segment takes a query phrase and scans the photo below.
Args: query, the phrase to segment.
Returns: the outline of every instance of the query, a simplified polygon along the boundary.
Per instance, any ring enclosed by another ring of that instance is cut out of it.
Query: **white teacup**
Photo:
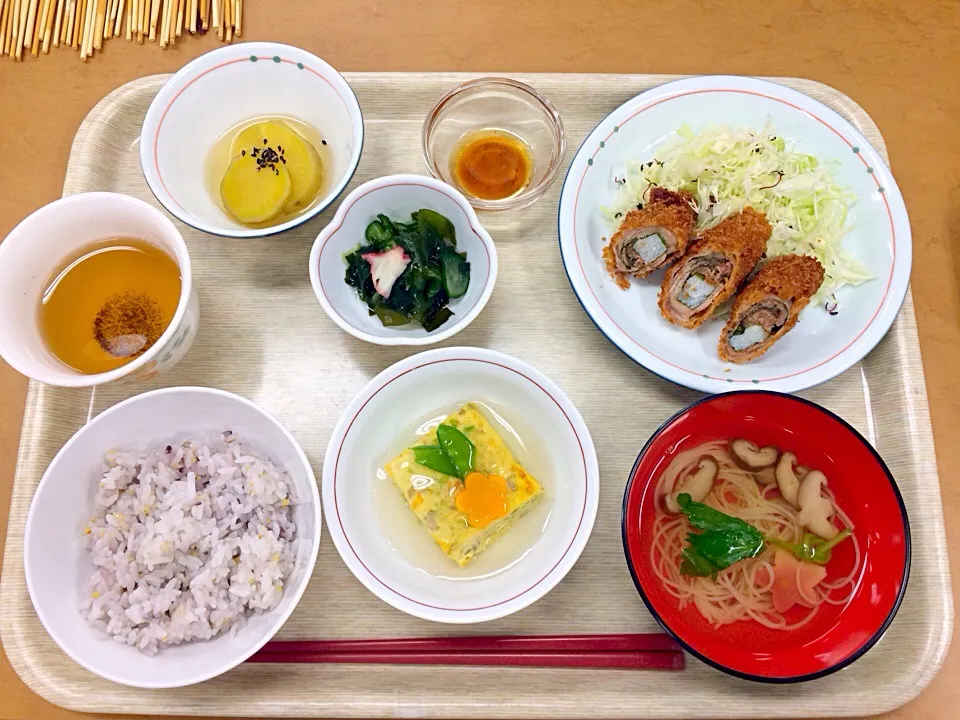
[[[68,387],[94,386],[121,379],[147,380],[175,365],[188,350],[196,334],[199,318],[199,304],[192,282],[191,264],[185,242],[173,224],[164,214],[142,201],[121,194],[98,192],[69,196],[42,207],[22,221],[0,245],[0,356],[17,371],[31,378],[50,385]],[[154,345],[127,364],[107,372],[88,375],[65,365],[52,353],[41,334],[39,319],[40,301],[49,280],[67,258],[93,242],[122,237],[142,239],[167,252],[177,262],[181,277],[181,294],[172,321]]]

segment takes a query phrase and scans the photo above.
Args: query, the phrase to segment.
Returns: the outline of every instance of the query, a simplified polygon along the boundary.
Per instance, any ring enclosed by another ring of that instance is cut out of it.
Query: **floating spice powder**
[[[39,316],[43,336],[52,353],[67,366],[86,374],[102,373],[119,367],[141,355],[157,342],[172,320],[178,306],[181,289],[179,266],[166,252],[147,242],[135,239],[115,239],[90,245],[82,249],[76,259],[68,260],[65,265],[49,282],[42,297]]]
[[[105,351],[118,358],[131,358],[141,354],[154,344],[164,332],[166,323],[157,301],[145,293],[138,293],[123,291],[108,298],[94,320],[94,338]]]

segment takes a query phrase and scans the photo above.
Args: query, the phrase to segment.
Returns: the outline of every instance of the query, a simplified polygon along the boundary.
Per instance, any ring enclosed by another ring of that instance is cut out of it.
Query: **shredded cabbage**
[[[620,217],[643,202],[651,185],[692,192],[698,217],[697,230],[709,228],[748,205],[765,214],[772,226],[772,234],[767,247],[768,256],[790,253],[810,255],[817,258],[825,268],[825,280],[816,298],[818,303],[843,285],[856,285],[874,277],[841,244],[850,227],[847,222],[848,208],[856,198],[849,189],[839,186],[834,177],[835,164],[819,163],[816,157],[796,151],[784,138],[776,134],[769,123],[761,130],[716,125],[695,132],[686,124],[656,151],[655,160],[645,163],[630,160],[612,178],[619,188],[612,204],[601,209],[612,227],[618,226]]]

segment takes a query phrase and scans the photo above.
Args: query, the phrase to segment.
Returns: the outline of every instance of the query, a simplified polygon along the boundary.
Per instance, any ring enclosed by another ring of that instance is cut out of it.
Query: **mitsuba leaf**
[[[763,536],[758,532],[748,533],[733,531],[715,531],[711,530],[700,533],[689,533],[687,539],[690,545],[700,556],[706,559],[719,569],[723,569],[741,560],[757,555],[763,549]]]
[[[681,554],[682,560],[680,566],[680,572],[685,575],[692,576],[710,576],[716,573],[717,569],[710,561],[698,554],[696,550],[690,546],[682,550]]]
[[[694,502],[689,494],[681,493],[676,500],[693,527],[703,531],[689,534],[687,538],[691,550],[699,557],[706,560],[717,569],[721,570],[741,560],[755,556],[764,548],[764,539],[762,534],[750,524],[721,512],[701,503]],[[690,557],[685,556],[698,570],[702,568],[693,563]]]

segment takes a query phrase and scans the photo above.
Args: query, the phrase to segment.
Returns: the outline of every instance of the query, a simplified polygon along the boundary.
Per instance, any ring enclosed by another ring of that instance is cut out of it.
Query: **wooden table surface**
[[[955,588],[960,585],[960,446],[955,439],[960,422],[960,306],[958,300],[960,245],[949,240],[960,233],[960,99],[956,80],[960,75],[960,4],[953,0],[901,3],[882,0],[713,0],[658,2],[575,0],[394,0],[248,0],[244,12],[244,39],[280,40],[314,52],[341,70],[549,72],[720,73],[807,77],[832,85],[859,102],[880,126],[911,217],[914,241],[913,288],[937,450]],[[69,149],[76,129],[90,108],[113,88],[141,76],[170,71],[219,44],[212,36],[185,38],[170,50],[109,40],[102,55],[85,64],[72,52],[52,50],[50,55],[16,65],[5,57],[0,62],[0,131],[4,148],[0,162],[0,237],[4,237],[23,216],[60,196]],[[5,537],[8,504],[27,383],[0,361],[0,537]],[[957,718],[960,701],[960,649],[955,648],[937,679],[916,701],[892,714],[891,718]],[[86,717],[52,706],[27,690],[0,652],[0,719],[57,719]]]

